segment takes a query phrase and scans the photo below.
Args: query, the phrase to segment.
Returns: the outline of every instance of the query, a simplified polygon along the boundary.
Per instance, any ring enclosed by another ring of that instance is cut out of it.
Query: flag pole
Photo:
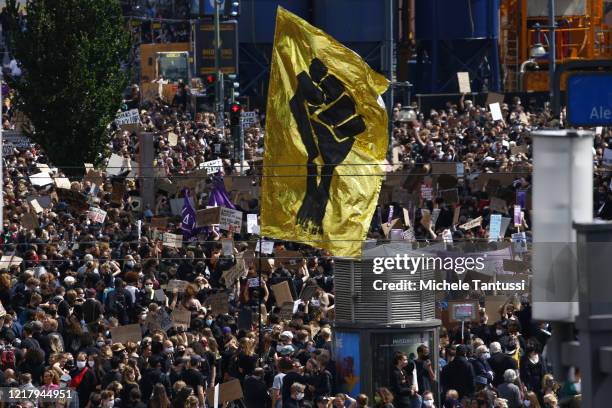
[[[259,241],[259,245],[258,276],[260,288],[258,298],[258,345],[260,357],[260,361],[263,368],[263,349],[262,326],[262,315],[261,311],[263,291],[262,288],[263,283],[262,278],[262,238],[260,230]]]

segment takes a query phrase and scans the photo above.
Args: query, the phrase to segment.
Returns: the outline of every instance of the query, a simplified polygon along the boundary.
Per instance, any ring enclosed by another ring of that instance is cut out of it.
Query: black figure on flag
[[[303,201],[297,215],[296,223],[316,234],[323,234],[323,220],[330,195],[330,189],[334,170],[346,157],[352,149],[355,137],[367,129],[362,117],[356,113],[354,99],[346,92],[345,87],[337,77],[330,73],[321,60],[316,58],[311,61],[308,73],[304,71],[297,75],[297,90],[290,102],[290,109],[295,120],[303,143],[308,153],[306,191]],[[324,164],[321,168],[320,183],[316,184],[319,174],[315,160],[320,155]]]

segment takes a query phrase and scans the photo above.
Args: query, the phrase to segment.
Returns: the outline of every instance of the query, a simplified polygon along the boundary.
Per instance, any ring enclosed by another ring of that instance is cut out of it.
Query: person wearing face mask
[[[384,387],[382,387],[377,389],[374,398],[374,408],[394,408],[393,402],[394,398],[393,395],[389,389]]]
[[[471,361],[474,368],[474,372],[476,377],[481,377],[481,379],[485,380],[487,384],[491,383],[493,379],[493,372],[491,367],[488,362],[491,356],[488,349],[485,345],[479,345],[476,350],[476,358]]]
[[[493,379],[492,384],[496,387],[504,382],[503,377],[505,371],[509,369],[517,370],[518,366],[517,361],[510,356],[502,352],[501,346],[499,342],[492,342],[490,345],[490,349],[491,357],[487,360],[493,372]]]
[[[536,339],[531,338],[527,343],[525,356],[524,354],[521,358],[520,365],[520,376],[521,380],[529,391],[538,391],[540,387],[543,378],[546,373],[546,364],[541,355],[540,354],[540,346]]]
[[[305,407],[304,400],[304,396],[305,386],[300,383],[295,383],[291,385],[290,392],[290,398],[283,402],[283,408],[301,408]]]
[[[114,392],[111,390],[105,389],[100,394],[101,398],[100,407],[103,408],[113,408],[114,406]]]
[[[528,391],[525,395],[523,402],[523,406],[526,408],[541,408],[537,395],[532,391]]]
[[[87,366],[88,356],[84,353],[79,353],[76,360],[76,368],[70,373],[71,379],[69,387],[75,389],[78,395],[79,403],[79,408],[84,408],[87,404],[91,395],[95,391],[96,383],[95,373]]]

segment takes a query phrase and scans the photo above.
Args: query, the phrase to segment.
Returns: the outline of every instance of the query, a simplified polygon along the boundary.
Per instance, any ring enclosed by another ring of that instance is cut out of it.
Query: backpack
[[[122,311],[127,311],[126,303],[125,290],[123,289],[115,289],[113,292],[115,296],[109,296],[110,304],[110,310],[114,315],[118,315]]]
[[[3,370],[9,369],[15,369],[15,355],[13,349],[8,349],[10,350],[4,350],[2,353],[0,360],[1,365]]]

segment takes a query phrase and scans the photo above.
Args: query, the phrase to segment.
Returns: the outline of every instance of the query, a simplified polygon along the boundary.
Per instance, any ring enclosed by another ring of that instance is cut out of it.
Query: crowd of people
[[[139,205],[143,181],[136,175],[141,144],[135,132],[113,125],[109,150],[124,159],[120,169],[102,164],[80,176],[56,169],[38,145],[20,146],[4,152],[4,216],[0,286],[3,325],[0,331],[0,387],[49,390],[74,389],[77,396],[70,402],[19,402],[23,406],[135,407],[174,408],[212,406],[212,386],[239,380],[243,397],[226,402],[231,406],[286,408],[302,407],[463,408],[556,408],[561,403],[577,403],[580,392],[580,372],[573,369],[568,382],[557,384],[544,350],[551,331],[547,323],[532,320],[528,297],[513,296],[498,310],[480,309],[478,324],[442,326],[436,354],[426,345],[415,345],[416,355],[397,351],[391,373],[378,373],[389,386],[377,389],[371,399],[365,394],[354,395],[337,384],[334,346],[334,260],[331,253],[295,242],[275,242],[273,253],[261,264],[253,254],[257,234],[206,227],[170,246],[161,233],[182,235],[180,211],[172,207],[175,200],[191,201],[195,209],[204,209],[220,196],[244,215],[259,213],[259,179],[265,136],[264,115],[244,132],[248,186],[234,189],[217,176],[202,172],[205,163],[221,158],[225,178],[238,173],[229,126],[219,129],[215,113],[193,112],[180,97],[170,106],[159,100],[143,103],[135,86],[121,109],[139,109],[141,129],[154,135],[155,204]],[[531,144],[530,130],[545,126],[553,119],[548,109],[527,109],[518,98],[500,105],[504,120],[493,121],[489,111],[465,98],[425,113],[414,107],[410,119],[404,120],[402,106],[394,106],[393,153],[384,167],[388,175],[368,237],[383,241],[390,237],[382,225],[402,208],[410,208],[405,238],[417,246],[443,241],[449,232],[453,240],[487,246],[491,213],[512,217],[514,204],[524,209],[520,225],[510,224],[502,240],[520,231],[530,234]],[[595,138],[595,215],[612,219],[610,177],[600,170],[609,135],[606,131]],[[286,282],[296,303],[286,314],[271,285]],[[141,328],[138,338],[120,342],[112,335],[135,323]],[[3,128],[10,131],[16,116],[9,97],[3,104]],[[439,163],[459,165],[452,172],[440,171]],[[47,172],[50,182],[43,184],[33,175]],[[225,297],[221,312],[209,299]],[[178,312],[188,312],[188,323],[177,322]],[[102,209],[103,219],[90,214],[89,207]],[[481,223],[470,228],[461,226],[480,217]],[[506,208],[493,207],[493,199],[501,200]],[[283,254],[300,254],[295,263]],[[393,178],[402,180],[384,192]],[[59,183],[68,176],[69,186]]]

